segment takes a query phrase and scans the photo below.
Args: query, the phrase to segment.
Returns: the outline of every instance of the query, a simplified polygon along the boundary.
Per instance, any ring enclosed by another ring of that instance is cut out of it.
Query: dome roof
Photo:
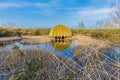
[[[72,34],[71,30],[67,27],[63,25],[59,24],[60,25],[57,25],[53,28],[49,34],[49,36],[53,37],[58,36],[63,36],[68,37],[72,36]]]

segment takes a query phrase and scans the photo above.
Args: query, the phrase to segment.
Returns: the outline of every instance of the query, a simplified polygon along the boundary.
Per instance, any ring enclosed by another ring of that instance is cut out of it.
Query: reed
[[[13,49],[9,50],[0,50],[0,79],[2,79],[9,80],[7,79],[16,80],[27,80],[31,79],[44,80],[60,80],[58,79],[67,80],[65,79],[74,80],[95,80],[99,79],[104,80],[119,80],[120,76],[119,78],[120,73],[119,70],[120,66],[119,65],[119,61],[111,58],[103,53],[104,49],[100,50],[100,48],[98,48],[98,45],[91,44],[87,45],[79,45],[74,47],[71,53],[73,53],[75,61],[70,58],[63,58],[58,55],[56,55],[53,53],[47,50],[47,49],[43,51],[44,50],[38,49],[40,48],[36,45],[32,45],[35,46],[31,49],[24,48],[20,48],[14,44]],[[105,61],[105,58],[107,58],[110,60],[109,62]],[[108,48],[110,47],[105,47]]]

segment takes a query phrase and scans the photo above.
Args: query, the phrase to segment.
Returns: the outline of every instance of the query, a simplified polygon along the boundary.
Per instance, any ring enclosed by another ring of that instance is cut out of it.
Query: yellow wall
[[[72,36],[72,34],[71,30],[67,27],[63,25],[59,24],[60,25],[56,25],[51,31],[49,35],[50,37],[61,36],[68,37]]]

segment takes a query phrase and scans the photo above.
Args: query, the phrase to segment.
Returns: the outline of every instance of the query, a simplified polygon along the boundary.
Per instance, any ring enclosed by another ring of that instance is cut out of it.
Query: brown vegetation
[[[8,51],[1,50],[0,53],[0,78],[7,80],[7,79],[16,80],[27,80],[32,79],[43,80],[47,80],[54,79],[52,80],[65,79],[71,79],[76,77],[77,75],[77,74],[73,73],[75,72],[71,70],[73,69],[75,63],[74,63],[70,60],[69,59],[65,60],[67,59],[62,59],[58,56],[52,53],[53,52],[44,51],[40,50],[37,46],[34,46],[34,48],[30,50],[24,49],[19,49],[19,47],[15,46],[14,46],[12,50]],[[79,76],[77,77],[78,79],[79,77]]]

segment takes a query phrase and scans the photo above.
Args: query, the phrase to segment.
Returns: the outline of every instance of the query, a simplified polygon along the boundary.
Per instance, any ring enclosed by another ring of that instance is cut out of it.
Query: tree
[[[85,28],[84,22],[79,22],[78,27],[78,28],[83,29]]]
[[[37,28],[35,34],[36,35],[41,35],[41,32],[39,28]]]
[[[112,3],[112,11],[110,16],[111,20],[111,23],[112,21],[114,25],[115,23],[115,27],[120,28],[120,0],[115,1],[117,2]]]

